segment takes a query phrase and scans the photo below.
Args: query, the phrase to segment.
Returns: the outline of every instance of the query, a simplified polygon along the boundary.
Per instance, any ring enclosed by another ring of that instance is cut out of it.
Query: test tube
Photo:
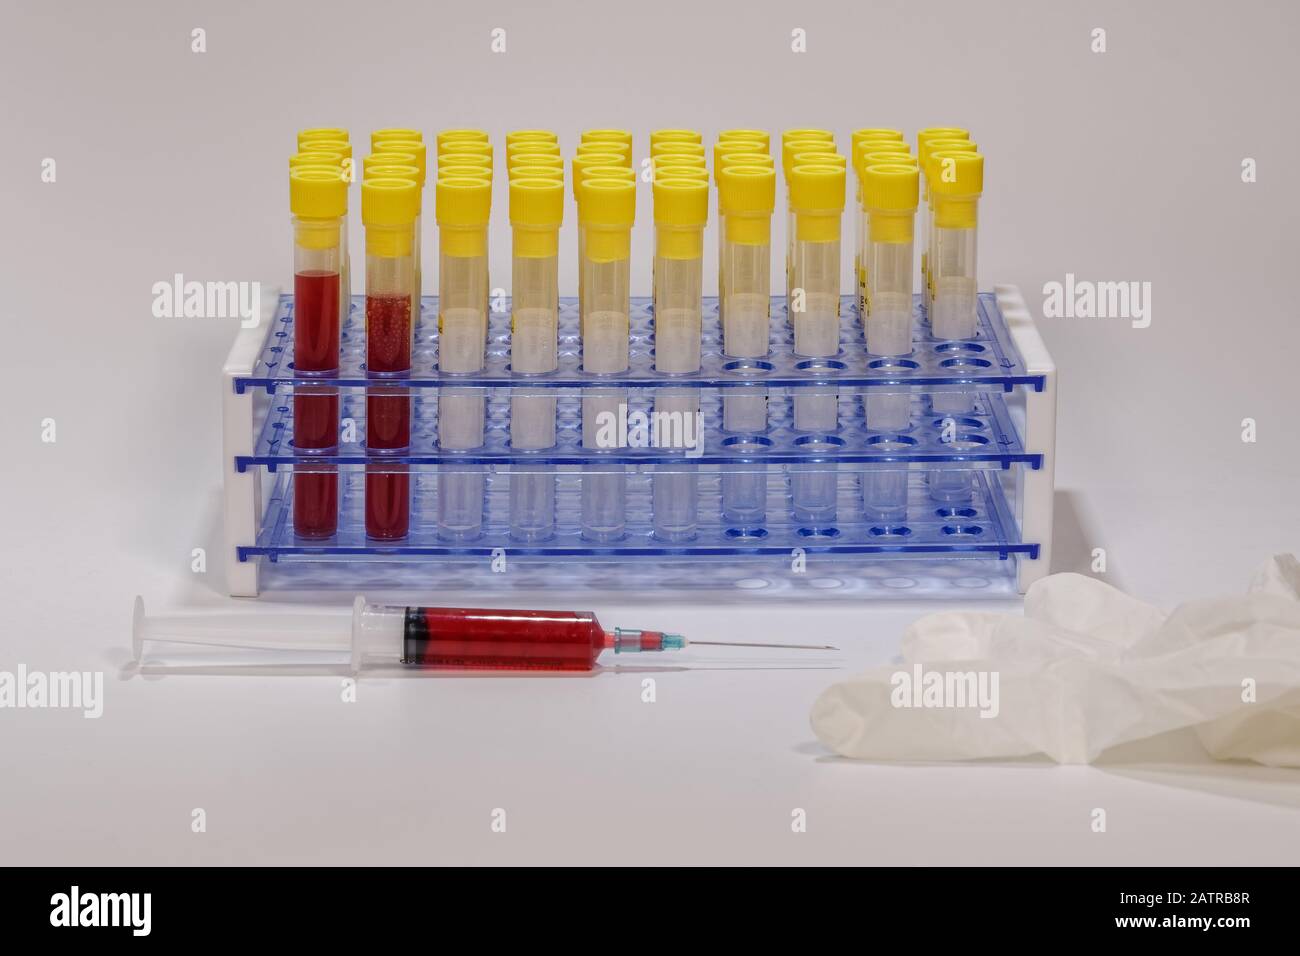
[[[969,131],[956,127],[931,127],[918,131],[917,136],[917,155],[922,175],[922,198],[927,206],[922,221],[921,255],[922,300],[924,309],[925,321],[929,321],[932,285],[930,281],[929,265],[932,251],[932,208],[927,165],[930,140],[969,140]]]
[[[338,167],[345,183],[349,184],[355,180],[352,148],[346,137],[346,130],[343,139],[327,139],[323,138],[328,130],[322,129],[317,131],[303,131],[307,133],[318,132],[320,137],[300,141],[299,154],[317,153],[323,156],[338,157]],[[341,279],[339,300],[340,326],[346,326],[349,315],[351,302],[351,268],[347,218],[346,213],[343,218]]]
[[[856,197],[857,213],[855,225],[854,266],[855,283],[860,317],[865,314],[863,302],[864,280],[862,269],[862,260],[865,230],[865,212],[862,206],[862,185],[861,180],[863,167],[862,158],[865,153],[874,149],[885,150],[891,142],[897,149],[905,153],[908,149],[901,131],[884,128],[866,128],[852,131],[849,162],[856,178]]]
[[[775,202],[775,171],[765,165],[746,165],[725,166],[718,174],[722,245],[720,268],[722,272],[721,298],[724,304],[723,351],[726,356],[749,358],[767,356],[769,349],[770,303],[771,219]]]
[[[857,181],[857,212],[855,258],[859,318],[865,323],[867,278],[864,253],[867,231],[867,210],[864,202],[862,180],[867,165],[892,164],[917,165],[904,143],[861,141],[854,146],[857,153],[854,165]]]
[[[439,177],[435,187],[436,215],[439,227],[439,372],[452,375],[482,371],[485,363],[488,305],[487,253],[492,181],[486,178]],[[481,535],[483,508],[484,476],[480,466],[446,464],[439,469],[438,498],[438,534],[445,539],[469,541]],[[438,396],[438,447],[455,452],[477,448],[483,444],[485,396],[481,389],[441,387]]]
[[[983,187],[984,160],[980,153],[940,150],[930,152],[929,179],[934,209],[933,311],[931,318],[932,333],[936,339],[969,339],[975,335],[977,319],[977,233],[978,203]]]
[[[416,270],[414,226],[419,207],[419,186],[415,179],[373,177],[362,183],[362,217],[365,228],[366,266],[366,371],[368,380],[400,380],[410,375],[415,307]],[[366,431],[365,526],[368,538],[393,541],[409,533],[410,505],[409,465],[391,460],[410,451],[411,400],[408,387],[385,385],[366,388]]]
[[[793,164],[793,157],[797,152],[824,149],[834,149],[834,137],[830,131],[810,128],[801,128],[783,131],[781,142],[781,161],[786,190],[785,290],[788,297],[793,287],[793,265],[795,222],[790,189]]]
[[[757,138],[740,138],[740,132],[750,134],[755,131],[741,131],[733,130],[722,133],[713,148],[713,171],[715,188],[719,186],[719,174],[726,164],[725,157],[752,154],[770,159],[766,140]],[[725,327],[726,297],[724,293],[726,264],[726,258],[724,254],[724,237],[722,204],[723,198],[720,186],[718,190],[717,231],[717,292],[720,323]]]
[[[672,178],[656,175],[653,186],[655,230],[654,305],[655,372],[669,375],[699,372],[701,360],[703,257],[703,232],[708,216],[708,180],[697,178]],[[660,388],[655,391],[655,443],[681,452],[680,460],[657,467],[652,482],[652,510],[654,533],[661,540],[678,542],[695,538],[697,526],[698,468],[685,459],[689,451],[703,443],[698,388]]]
[[[910,355],[915,222],[919,197],[919,170],[913,161],[893,159],[898,153],[867,153],[862,174],[862,205],[867,214],[866,244],[863,248],[862,271],[864,284],[862,296],[863,328],[869,353],[884,356]],[[911,395],[905,390],[871,389],[866,389],[865,408],[868,428],[890,433],[905,432],[910,427]]]
[[[845,195],[845,168],[836,165],[819,164],[793,167],[790,188],[795,220],[795,233],[793,275],[795,296],[791,306],[791,320],[794,330],[795,352],[802,356],[828,357],[836,355],[839,349],[840,231]]]
[[[509,187],[513,240],[511,372],[526,375],[554,372],[558,365],[558,231],[563,217],[564,187],[561,179],[535,178],[512,178]],[[538,541],[553,537],[555,526],[555,475],[545,466],[524,466],[513,464],[510,477],[510,523],[512,536],[523,541]],[[551,390],[511,390],[511,447],[519,452],[552,448],[556,441],[556,401]]]
[[[341,273],[343,265],[343,224],[347,209],[347,186],[338,169],[304,168],[290,172],[290,204],[294,237],[294,378],[326,381],[337,376],[339,366]],[[325,538],[336,534],[338,519],[338,477],[336,465],[310,462],[312,457],[331,452],[338,446],[338,388],[321,385],[303,385],[293,388],[294,452],[304,460],[295,463],[293,475],[293,524],[295,534],[305,538]]]
[[[817,358],[835,357],[839,350],[840,233],[847,173],[842,165],[826,164],[792,167],[790,185],[794,223],[792,290],[789,307],[796,355]],[[797,519],[818,528],[835,521],[837,476],[833,461],[793,465],[791,487],[793,511]],[[815,386],[796,389],[794,400],[795,429],[829,437],[838,429],[838,394],[836,388]],[[822,450],[816,438],[803,446],[806,451]],[[804,361],[800,365],[812,372],[821,363]]]
[[[636,193],[635,178],[588,178],[579,185],[580,214],[586,234],[582,267],[584,289],[582,359],[584,372],[598,375],[625,372],[629,365],[630,261],[631,228],[635,219]],[[595,466],[582,476],[582,535],[590,540],[610,541],[622,538],[626,530],[626,469],[618,464]],[[602,422],[621,421],[620,406],[626,407],[626,390],[610,389],[584,390],[582,418],[584,448],[602,450]]]
[[[420,194],[423,194],[427,178],[427,151],[422,139],[404,138],[406,139],[379,139],[372,142],[372,153],[378,155],[389,154],[412,158],[412,164],[420,170],[417,182]],[[415,242],[414,252],[416,271],[416,283],[414,291],[414,300],[417,317],[424,290],[423,275],[422,208],[417,211],[417,217],[414,228]]]
[[[919,172],[913,163],[871,164],[863,169],[862,184],[863,205],[868,214],[863,266],[867,279],[864,324],[868,352],[882,356],[903,356],[911,353],[914,221],[919,195]],[[893,522],[905,519],[908,469],[905,465],[893,465],[865,470],[862,475],[865,514],[872,520]],[[898,435],[910,428],[910,392],[867,387],[865,394],[866,427],[882,433],[875,446],[884,451],[896,444],[899,452],[905,447]]]
[[[575,197],[578,201],[578,288],[580,331],[580,338],[585,337],[585,271],[581,265],[586,259],[585,251],[586,231],[583,226],[581,197],[578,195],[580,184],[590,178],[608,178],[635,182],[636,174],[630,165],[621,162],[619,157],[608,165],[600,165],[598,159],[611,154],[586,152],[577,154],[573,160]]]

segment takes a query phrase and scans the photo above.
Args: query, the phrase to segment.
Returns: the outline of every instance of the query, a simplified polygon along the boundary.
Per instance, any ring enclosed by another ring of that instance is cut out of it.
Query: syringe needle
[[[688,641],[689,645],[726,646],[737,647],[744,647],[774,649],[798,649],[839,651],[838,647],[827,645],[794,644],[761,643],[691,640]]]

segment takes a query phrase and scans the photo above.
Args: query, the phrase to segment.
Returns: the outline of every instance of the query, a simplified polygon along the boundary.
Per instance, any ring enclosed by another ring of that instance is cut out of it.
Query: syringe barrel
[[[445,669],[541,670],[550,671],[590,671],[606,644],[605,632],[591,612],[460,608],[411,607],[404,609],[400,662],[406,666]]]

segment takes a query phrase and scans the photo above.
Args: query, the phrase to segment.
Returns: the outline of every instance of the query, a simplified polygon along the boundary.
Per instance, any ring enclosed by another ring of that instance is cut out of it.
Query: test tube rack
[[[904,359],[867,354],[854,297],[843,298],[840,354],[830,359],[795,356],[784,297],[772,298],[770,353],[760,360],[723,357],[717,301],[705,299],[703,361],[699,373],[668,375],[653,372],[653,306],[647,298],[632,300],[631,363],[627,373],[599,376],[581,372],[577,301],[560,301],[560,367],[547,375],[514,374],[509,366],[510,300],[490,315],[486,366],[477,374],[447,374],[437,370],[437,302],[426,296],[417,322],[411,375],[400,382],[412,395],[412,441],[408,452],[384,460],[411,473],[411,534],[395,542],[366,538],[362,506],[367,459],[364,437],[366,372],[363,298],[355,297],[342,332],[338,387],[341,420],[355,424],[335,451],[309,461],[338,469],[339,531],[328,539],[299,538],[292,524],[293,470],[306,460],[293,452],[292,404],[295,385],[321,386],[321,379],[295,380],[292,364],[293,299],[267,287],[260,324],[240,331],[223,370],[226,566],[229,593],[248,597],[268,589],[457,588],[644,591],[736,589],[771,595],[815,592],[856,597],[1013,595],[1046,573],[1050,566],[1055,445],[1055,368],[1018,289],[1004,285],[979,296],[979,329],[969,341],[934,341],[919,303],[914,310],[913,353]],[[483,445],[466,451],[439,448],[439,407],[451,390],[483,399]],[[512,398],[553,397],[557,440],[549,449],[520,451],[510,445]],[[584,485],[614,476],[624,496],[624,529],[613,538],[585,534],[581,517]],[[511,484],[534,478],[553,488],[553,526],[539,535],[512,528]],[[439,527],[439,485],[468,475],[481,487],[481,523],[472,529]],[[620,441],[613,447],[583,447],[583,395],[619,393],[624,414],[610,422]],[[701,414],[674,441],[645,446],[658,404],[668,396],[694,396]],[[889,392],[907,407],[908,427],[879,431],[863,413],[869,397]],[[836,428],[797,429],[795,406],[815,395],[833,396]],[[738,400],[766,403],[766,425],[729,431],[727,405]],[[899,514],[885,521],[863,504],[879,481],[892,486]],[[656,519],[671,504],[675,518],[669,530]],[[744,516],[730,506],[743,498]]]

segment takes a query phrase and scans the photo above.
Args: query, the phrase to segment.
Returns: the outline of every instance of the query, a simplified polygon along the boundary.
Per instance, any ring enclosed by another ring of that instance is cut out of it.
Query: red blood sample
[[[318,464],[303,462],[295,464],[293,502],[293,525],[295,535],[307,538],[325,538],[336,534],[338,518],[338,481],[337,466],[330,464]]]
[[[407,294],[375,294],[366,297],[367,367],[368,373],[395,373],[409,371],[411,364],[412,323],[411,308],[411,296]]]
[[[294,339],[294,367],[296,371],[313,372],[328,372],[337,370],[339,363],[340,334],[339,321],[339,273],[309,270],[295,274]]]
[[[383,540],[401,539],[408,534],[410,517],[410,477],[408,468],[405,464],[368,463],[366,467],[365,498],[365,515],[366,533],[368,537]]]
[[[592,612],[413,607],[407,609],[404,627],[404,664],[443,668],[588,671],[594,668],[598,654],[611,642]]]
[[[367,374],[398,374],[410,371],[412,334],[411,296],[403,294],[375,294],[366,298]],[[405,465],[367,464],[365,490],[365,510],[366,532],[369,537],[385,540],[401,539],[409,532],[410,495],[409,472]],[[400,450],[410,446],[411,403],[408,389],[374,387],[367,390],[367,448],[371,450]]]
[[[310,270],[295,274],[294,343],[294,368],[296,373],[329,373],[337,370],[339,362],[339,310],[340,278],[337,272]],[[329,537],[337,532],[338,504],[337,470],[333,465],[304,464],[296,465],[294,475],[294,532],[299,536],[313,538]],[[329,449],[337,445],[338,427],[338,394],[336,388],[296,387],[294,397],[294,445],[296,450]]]

